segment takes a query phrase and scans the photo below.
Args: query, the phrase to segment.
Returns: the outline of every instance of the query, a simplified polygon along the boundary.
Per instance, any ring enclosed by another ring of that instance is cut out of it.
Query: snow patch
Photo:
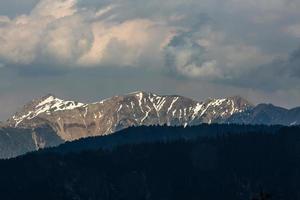
[[[167,115],[171,109],[172,109],[173,105],[179,98],[180,97],[177,97],[174,99],[173,100],[170,105],[170,106],[167,111]]]
[[[147,120],[147,116],[148,117],[151,110],[151,108],[147,105],[148,110],[146,111],[145,116],[141,119],[141,123],[143,123],[146,118]]]
[[[204,104],[197,103],[195,109],[194,107],[194,112],[192,116],[192,120],[195,119],[195,118],[198,114],[201,109],[202,109],[203,105]]]
[[[72,110],[77,108],[85,106],[86,104],[81,103],[73,101],[66,101],[56,98],[52,96],[50,96],[38,104],[37,104],[34,109],[29,111],[25,114],[21,116],[17,116],[15,115],[14,114],[13,119],[15,122],[15,127],[17,127],[21,122],[25,120],[29,120],[35,118],[40,115],[44,113],[46,113],[48,115],[55,112],[60,111]]]

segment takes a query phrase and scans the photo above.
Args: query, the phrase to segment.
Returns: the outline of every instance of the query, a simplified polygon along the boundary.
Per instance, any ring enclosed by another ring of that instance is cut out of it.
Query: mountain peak
[[[156,95],[156,94],[149,92],[141,90],[140,91],[136,91],[126,94],[129,95],[144,95],[142,96],[149,95]]]
[[[42,97],[42,98],[46,99],[44,98],[55,97],[57,96],[51,93],[48,93],[48,94]]]
[[[64,100],[59,98],[52,94],[48,94],[44,96],[37,100],[35,100],[35,103],[34,108],[47,107],[51,107],[52,111],[67,110],[74,109],[74,108],[83,106],[85,104],[74,101]]]
[[[51,99],[58,98],[53,94],[49,93],[45,95],[38,98],[36,98],[32,101],[36,103],[39,102],[45,101],[47,99],[53,98]]]
[[[7,121],[11,124],[12,124],[16,127],[22,122],[26,120],[31,120],[43,114],[50,115],[54,112],[61,111],[71,110],[80,107],[84,106],[85,104],[74,101],[66,101],[58,98],[51,94],[49,94],[45,96],[38,99],[36,99],[25,105],[21,111],[16,113],[12,118]]]
[[[262,104],[258,104],[256,107],[256,110],[265,110],[263,111],[271,110],[276,111],[274,110],[279,111],[287,111],[289,110],[281,107],[279,107],[274,105],[270,103],[260,103]]]

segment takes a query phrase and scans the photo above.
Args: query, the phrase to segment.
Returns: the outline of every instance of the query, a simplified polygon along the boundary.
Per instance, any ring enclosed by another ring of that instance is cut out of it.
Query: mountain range
[[[20,111],[15,114],[4,123],[0,124],[0,158],[7,158],[14,157],[29,151],[32,151],[51,146],[55,146],[67,141],[71,141],[87,137],[108,135],[129,127],[136,126],[162,125],[175,126],[191,126],[205,123],[209,124],[214,123],[230,123],[241,124],[294,125],[300,124],[300,108],[295,108],[290,110],[269,104],[260,104],[256,106],[243,98],[238,96],[218,99],[211,98],[204,101],[197,101],[186,97],[175,95],[159,95],[152,93],[142,91],[138,91],[125,95],[116,96],[102,101],[88,104],[72,101],[63,100],[51,94],[32,101],[25,105]]]

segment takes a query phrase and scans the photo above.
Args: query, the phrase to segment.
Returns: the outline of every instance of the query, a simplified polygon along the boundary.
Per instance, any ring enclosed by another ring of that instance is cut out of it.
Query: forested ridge
[[[107,199],[115,200],[140,199],[158,200],[168,199],[173,200],[180,199],[217,199],[233,200],[238,199],[275,199],[291,200],[300,199],[300,127],[262,126],[222,125],[201,125],[201,126],[185,128],[181,127],[139,127],[126,129],[114,136],[90,138],[63,145],[59,147],[30,154],[13,159],[0,161],[0,199],[31,199],[55,200],[66,199],[90,200]],[[119,141],[112,145],[107,144],[115,139]],[[127,138],[127,141],[122,143],[122,138]],[[153,140],[148,140],[147,136]]]

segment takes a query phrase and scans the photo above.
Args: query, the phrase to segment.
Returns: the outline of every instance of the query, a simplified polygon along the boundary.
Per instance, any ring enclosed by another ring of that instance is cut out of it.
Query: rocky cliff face
[[[48,125],[54,129],[62,140],[69,141],[85,137],[110,134],[114,132],[131,126],[150,125],[161,125],[166,124],[171,126],[180,125],[186,126],[204,123],[223,123],[233,115],[253,108],[253,105],[240,97],[232,97],[221,99],[209,99],[203,102],[199,102],[185,97],[173,95],[171,96],[162,96],[151,93],[143,92],[135,92],[122,96],[117,96],[98,102],[89,104],[85,104],[73,101],[65,101],[50,95],[31,102],[25,106],[23,110],[13,116],[8,121],[9,127],[18,127],[27,128],[38,127],[42,125]]]

